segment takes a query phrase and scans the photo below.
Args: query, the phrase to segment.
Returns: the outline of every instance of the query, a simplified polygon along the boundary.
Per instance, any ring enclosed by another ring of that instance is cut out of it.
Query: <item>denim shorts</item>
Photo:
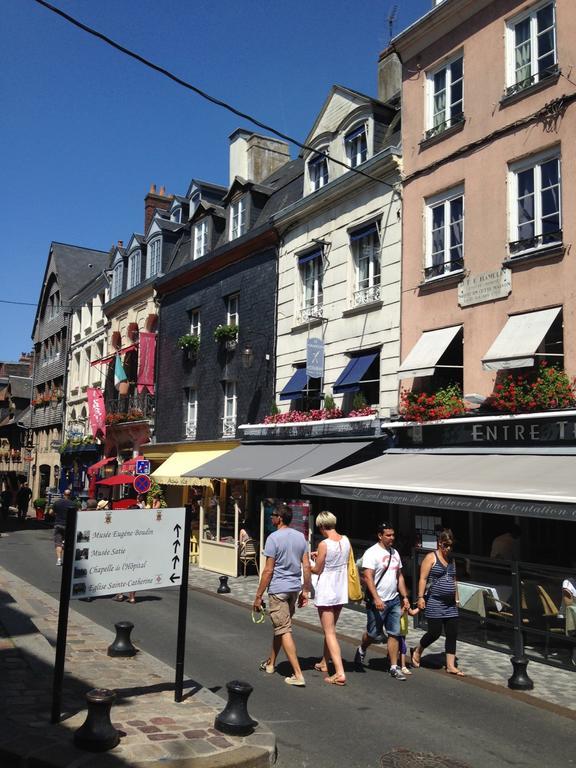
[[[370,638],[375,641],[380,642],[384,640],[386,635],[400,636],[400,627],[401,603],[399,595],[398,595],[390,601],[385,602],[383,611],[379,611],[372,607],[366,606],[367,622],[367,633]]]

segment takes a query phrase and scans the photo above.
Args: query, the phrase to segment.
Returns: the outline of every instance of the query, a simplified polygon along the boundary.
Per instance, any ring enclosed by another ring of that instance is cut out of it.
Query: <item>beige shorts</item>
[[[268,612],[274,628],[274,635],[279,636],[292,631],[291,619],[295,611],[296,602],[298,597],[298,592],[287,593],[287,598],[283,599],[273,594],[268,594],[269,602]]]

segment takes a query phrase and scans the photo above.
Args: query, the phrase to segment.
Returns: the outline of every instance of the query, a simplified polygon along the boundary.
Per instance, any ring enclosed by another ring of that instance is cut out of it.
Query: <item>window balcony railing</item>
[[[464,113],[462,111],[448,119],[432,127],[425,132],[424,141],[435,137],[441,134],[450,128],[457,126],[464,122]]]
[[[381,294],[380,285],[374,285],[361,288],[354,292],[353,299],[353,307],[360,306],[380,300]]]
[[[299,315],[299,322],[304,323],[311,321],[309,320],[322,319],[323,317],[323,305],[320,303],[313,305],[302,308]]]
[[[195,440],[197,433],[197,424],[195,420],[189,420],[185,422],[185,435],[186,439],[191,440]]]
[[[105,402],[107,415],[114,414],[114,423],[119,423],[123,421],[152,420],[155,413],[155,396],[148,393],[134,394],[107,398]]]
[[[559,73],[559,69],[557,63],[552,66],[544,69],[542,71],[518,81],[507,87],[503,96],[508,97],[517,94],[537,83],[553,77]]]
[[[224,416],[223,419],[223,424],[222,437],[235,437],[236,433],[236,416]]]
[[[509,242],[509,251],[511,258],[528,252],[533,252],[548,247],[562,245],[563,239],[563,231],[557,231],[515,241]]]
[[[433,278],[457,272],[462,271],[464,267],[464,262],[463,258],[457,258],[449,261],[436,264],[434,264],[424,269],[424,276],[425,280],[429,280]]]

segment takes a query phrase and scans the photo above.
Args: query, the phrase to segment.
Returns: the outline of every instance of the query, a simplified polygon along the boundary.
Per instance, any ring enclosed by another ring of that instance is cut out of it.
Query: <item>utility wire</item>
[[[10,304],[15,305],[26,306],[37,307],[37,303],[26,302],[16,301],[10,300],[0,299],[0,303],[5,304]]]
[[[77,19],[44,0],[32,0],[35,2],[63,18],[74,26],[99,39],[108,45],[141,63],[185,88],[192,91],[203,98],[216,105],[297,146],[329,160],[333,163],[375,182],[383,184],[396,192],[396,187],[372,175],[328,155],[327,153],[300,142],[253,117],[246,113],[242,112],[226,102],[211,95],[160,66],[115,41],[97,30],[86,25]]]

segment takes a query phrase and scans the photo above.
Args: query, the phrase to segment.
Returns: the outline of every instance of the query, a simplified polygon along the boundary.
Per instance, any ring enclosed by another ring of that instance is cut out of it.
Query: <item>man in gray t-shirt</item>
[[[308,545],[303,534],[289,527],[292,520],[292,511],[286,504],[278,504],[275,509],[271,519],[278,529],[268,537],[264,550],[266,561],[253,604],[253,610],[257,612],[261,610],[264,591],[268,588],[269,602],[269,613],[274,629],[273,643],[269,658],[260,664],[260,669],[270,674],[274,672],[278,653],[283,649],[293,669],[293,675],[284,679],[287,684],[303,687],[305,683],[299,663],[293,638],[291,621],[297,602],[300,607],[306,605],[310,595],[311,584]],[[304,590],[300,590],[303,573]]]

